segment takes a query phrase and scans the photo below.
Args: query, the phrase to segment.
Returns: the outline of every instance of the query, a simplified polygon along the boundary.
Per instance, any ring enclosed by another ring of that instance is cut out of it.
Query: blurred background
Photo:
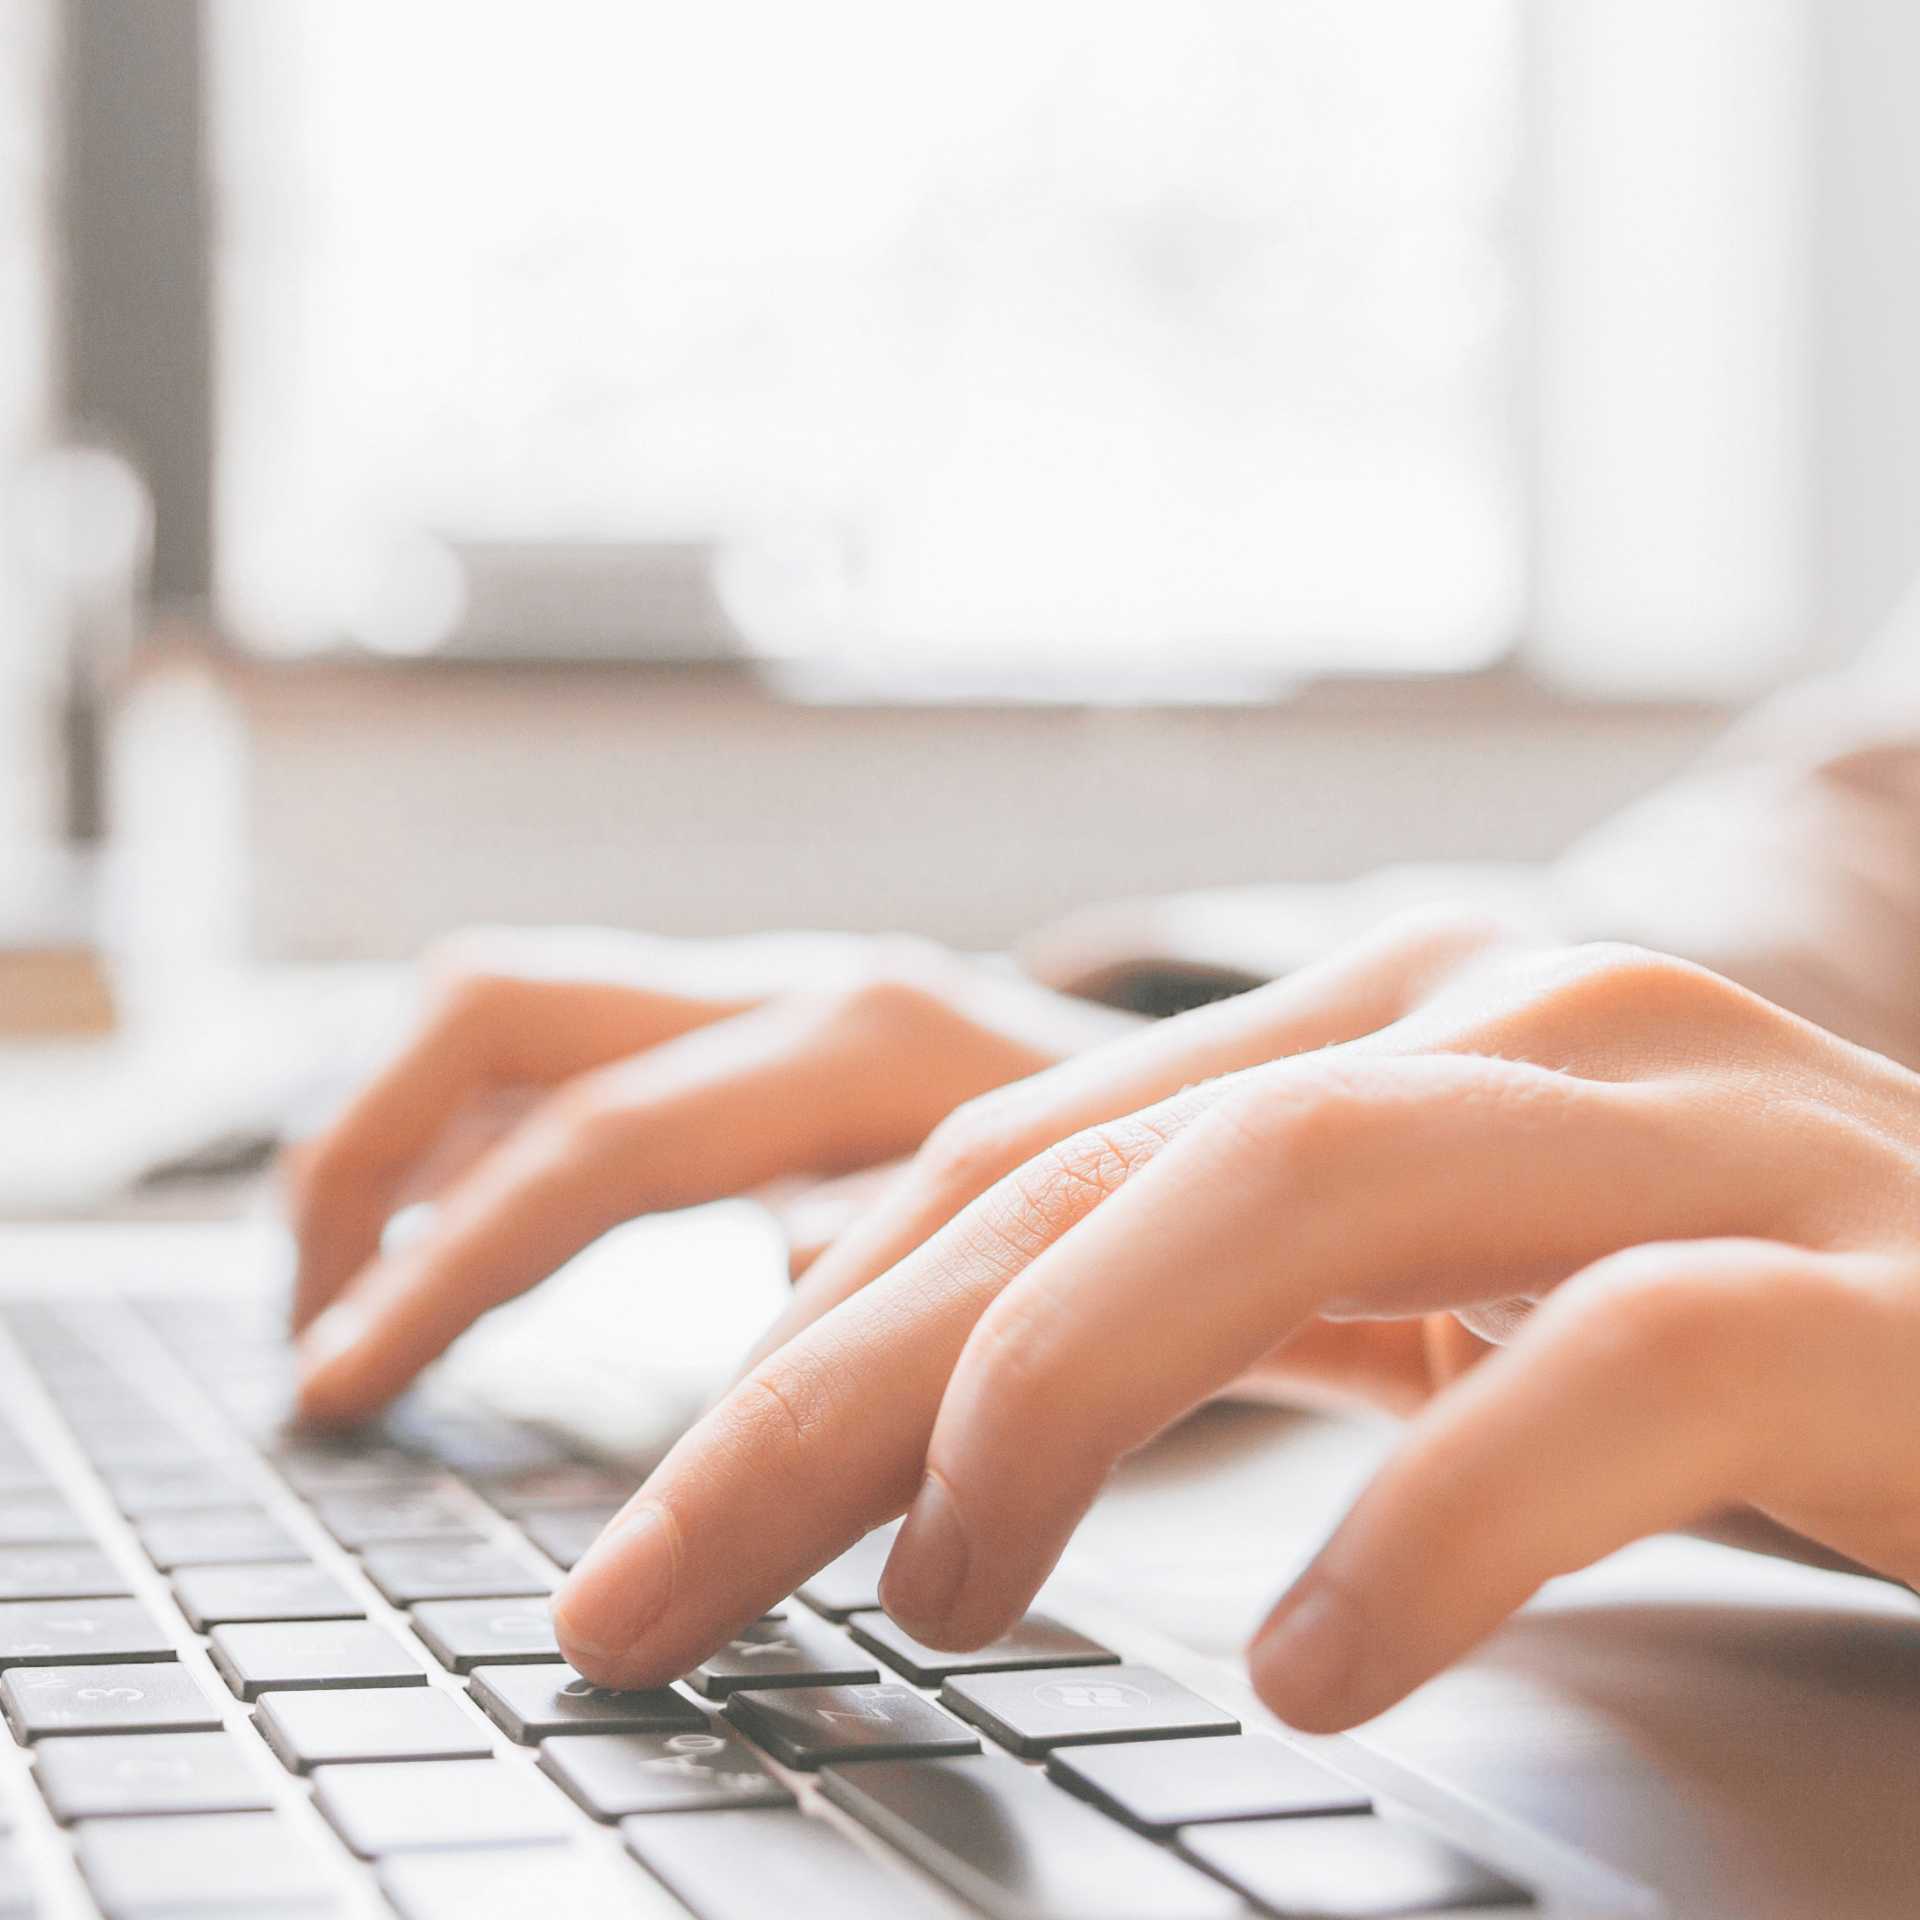
[[[138,979],[270,962],[377,961],[472,920],[605,920],[678,934],[793,924],[899,928],[990,946],[1075,903],[1178,886],[1342,875],[1389,859],[1541,856],[1684,762],[1733,709],[1779,681],[1843,661],[1900,595],[1920,531],[1919,126],[1902,77],[1920,67],[1920,10],[1879,0],[996,0],[907,8],[881,0],[5,0],[0,32],[0,864],[24,953],[64,898]]]

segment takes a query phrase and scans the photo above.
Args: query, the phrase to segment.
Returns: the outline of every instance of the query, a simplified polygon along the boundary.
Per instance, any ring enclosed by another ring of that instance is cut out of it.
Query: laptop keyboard
[[[266,1303],[169,1298],[9,1306],[0,1324],[59,1420],[24,1395],[0,1397],[0,1711],[17,1752],[0,1751],[0,1918],[399,1915],[405,1920],[692,1915],[698,1920],[983,1914],[1005,1920],[1213,1920],[1257,1912],[1364,1919],[1511,1910],[1535,1894],[1312,1756],[1053,1618],[1034,1614],[994,1648],[956,1655],[921,1646],[876,1609],[890,1529],[865,1540],[673,1687],[627,1694],[592,1688],[558,1658],[544,1599],[631,1490],[631,1479],[539,1428],[416,1396],[374,1430],[338,1439],[283,1431],[288,1358]]]

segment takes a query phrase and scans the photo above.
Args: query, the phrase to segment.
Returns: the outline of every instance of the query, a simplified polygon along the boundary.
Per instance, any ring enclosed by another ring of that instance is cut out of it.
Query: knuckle
[[[1480,954],[1521,943],[1530,932],[1517,917],[1461,902],[1439,902],[1403,908],[1391,915],[1382,925],[1381,938],[1402,954],[1435,961],[1472,958]]]
[[[1754,1004],[1750,995],[1730,981],[1693,962],[1625,942],[1595,942],[1557,951],[1542,963],[1545,996],[1564,1006],[1605,1017],[1631,1011],[1638,1019],[1667,1017],[1690,1020],[1741,1013]]]
[[[1282,1071],[1255,1070],[1242,1076],[1215,1104],[1202,1123],[1224,1143],[1227,1151],[1243,1153],[1265,1168],[1283,1164],[1310,1168],[1349,1153],[1375,1104],[1368,1091],[1365,1076],[1324,1062],[1287,1062]]]
[[[1721,1385],[1745,1393],[1753,1382],[1741,1359],[1756,1330],[1752,1288],[1746,1278],[1693,1263],[1677,1269],[1672,1247],[1644,1246],[1614,1256],[1586,1276],[1583,1304],[1572,1331],[1592,1362],[1604,1370],[1705,1398]]]
[[[872,942],[856,977],[826,995],[823,1005],[829,1023],[865,1036],[915,1035],[950,1016],[957,993],[958,962],[936,943],[903,936],[886,936]]]
[[[721,1449],[751,1473],[786,1483],[804,1482],[818,1437],[831,1415],[831,1391],[823,1370],[808,1357],[784,1349],[760,1363],[736,1386],[716,1411]]]

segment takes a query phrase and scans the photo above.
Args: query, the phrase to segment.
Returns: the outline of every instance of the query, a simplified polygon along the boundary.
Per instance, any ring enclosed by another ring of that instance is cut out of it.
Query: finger
[[[1809,1316],[1807,1297],[1855,1262],[1762,1241],[1643,1246],[1600,1262],[1558,1290],[1511,1345],[1486,1359],[1433,1404],[1257,1635],[1249,1657],[1261,1696],[1295,1726],[1325,1732],[1371,1718],[1470,1649],[1549,1579],[1587,1565],[1639,1537],[1690,1523],[1735,1499],[1764,1467],[1809,1340],[1818,1343],[1824,1302]]]
[[[882,1594],[889,1611],[916,1636],[940,1646],[977,1647],[1004,1631],[1026,1608],[1115,1462],[1253,1365],[1280,1338],[1317,1315],[1397,1315],[1536,1294],[1621,1244],[1722,1230],[1727,1198],[1708,1171],[1675,1164],[1673,1132],[1662,1109],[1632,1090],[1585,1082],[1520,1063],[1451,1055],[1401,1060],[1332,1053],[1247,1074],[1179,1139],[988,1303],[953,1372],[927,1452],[927,1480],[892,1555]]]
[[[392,1397],[485,1311],[533,1285],[613,1225],[642,1212],[688,1206],[748,1189],[798,1167],[829,1166],[851,1149],[830,1094],[847,1079],[851,1037],[803,1006],[771,1006],[689,1033],[567,1086],[445,1194],[432,1227],[420,1240],[370,1266],[310,1325],[300,1343],[300,1409],[305,1418],[332,1424],[363,1418]],[[876,1108],[867,1122],[913,1134],[914,1120],[906,1109]],[[876,1132],[851,1145],[860,1152],[885,1145]]]
[[[826,1180],[798,1179],[778,1182],[755,1197],[772,1212],[787,1245],[790,1278],[798,1280],[829,1246],[866,1214],[900,1178],[907,1162],[899,1160]]]
[[[1182,1088],[1284,1056],[1312,1052],[1386,1027],[1447,978],[1518,939],[1485,917],[1425,913],[1397,918],[1366,940],[1268,987],[1164,1021],[1000,1090],[957,1114],[937,1132],[893,1191],[812,1264],[791,1301],[748,1358],[751,1365],[903,1259],[998,1181],[1057,1141],[1171,1097]]]
[[[605,1684],[639,1685],[685,1669],[867,1529],[904,1508],[931,1464],[969,1547],[956,1601],[915,1599],[913,1559],[940,1560],[940,1525],[908,1526],[889,1569],[889,1604],[908,1626],[972,1645],[1004,1627],[1032,1595],[1110,1462],[1242,1371],[1331,1300],[1350,1313],[1407,1312],[1556,1279],[1687,1205],[1663,1183],[1672,1141],[1620,1092],[1505,1062],[1458,1058],[1372,1062],[1340,1072],[1322,1055],[1198,1089],[1058,1146],[993,1189],[906,1261],[765,1360],[667,1458],[638,1500],[649,1532],[605,1537],[571,1577],[557,1608],[578,1665]]]
[[[301,1330],[372,1256],[410,1170],[431,1152],[445,1128],[488,1091],[503,1086],[548,1087],[735,1010],[725,1002],[707,1004],[669,995],[653,996],[623,985],[467,971],[436,993],[433,1006],[417,1033],[320,1136],[302,1147],[290,1185],[293,1224],[299,1256],[293,1325]]]

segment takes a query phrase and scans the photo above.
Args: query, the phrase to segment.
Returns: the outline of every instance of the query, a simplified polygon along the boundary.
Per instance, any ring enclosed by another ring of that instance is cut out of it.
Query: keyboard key
[[[236,1622],[346,1619],[364,1617],[365,1605],[332,1574],[314,1563],[255,1564],[212,1564],[182,1569],[173,1580],[174,1596],[196,1631],[205,1632],[214,1625]]]
[[[214,1666],[239,1697],[250,1702],[266,1691],[416,1685],[426,1681],[425,1669],[385,1628],[363,1621],[233,1624],[214,1627],[208,1639]]]
[[[249,1504],[253,1493],[251,1484],[227,1468],[211,1462],[160,1466],[115,1467],[102,1476],[121,1513],[140,1520],[161,1514]]]
[[[1532,1904],[1526,1891],[1446,1842],[1419,1829],[1363,1816],[1239,1822],[1197,1827],[1179,1834],[1178,1850],[1272,1911],[1313,1915],[1328,1920],[1383,1920],[1395,1916]]]
[[[306,1558],[305,1551],[271,1514],[260,1508],[234,1507],[154,1516],[138,1524],[136,1531],[148,1556],[163,1571],[196,1564],[296,1561]]]
[[[458,1760],[487,1757],[493,1749],[483,1730],[448,1695],[426,1686],[272,1693],[261,1696],[255,1723],[268,1745],[290,1770],[302,1774],[322,1765],[390,1761]]]
[[[477,1539],[467,1543],[453,1542],[391,1545],[370,1548],[362,1558],[365,1571],[384,1595],[396,1605],[406,1606],[422,1600],[464,1598],[509,1598],[545,1595],[552,1587],[551,1578],[499,1546]]]
[[[1131,1920],[1242,1920],[1247,1912],[1238,1897],[1145,1838],[1067,1795],[1035,1772],[994,1755],[963,1759],[865,1762],[822,1774],[827,1797],[994,1920],[1092,1920],[1123,1913]]]
[[[561,1657],[547,1608],[543,1601],[483,1600],[423,1602],[413,1610],[413,1626],[438,1659],[457,1673],[467,1673],[478,1665],[560,1661]]]
[[[335,1914],[332,1884],[318,1849],[287,1820],[275,1813],[231,1813],[165,1818],[85,1821],[76,1829],[81,1870],[108,1920],[151,1920],[232,1914],[260,1920]]]
[[[129,1596],[131,1589],[126,1579],[101,1550],[93,1546],[0,1548],[0,1601],[120,1597]]]
[[[315,1511],[325,1528],[345,1547],[355,1550],[376,1544],[431,1540],[472,1540],[475,1512],[463,1499],[443,1489],[420,1488],[334,1494],[315,1501]]]
[[[0,1496],[0,1547],[75,1544],[91,1544],[92,1536],[88,1526],[63,1497],[53,1492],[26,1492]]]
[[[1264,1735],[1241,1734],[1199,1739],[1057,1748],[1049,1757],[1047,1771],[1055,1781],[1138,1828],[1158,1834],[1192,1823],[1267,1817],[1361,1813],[1371,1810],[1370,1796],[1354,1782],[1296,1748]]]
[[[50,1668],[15,1668],[0,1676],[0,1708],[18,1740],[26,1743],[56,1733],[187,1732],[219,1729],[220,1720],[191,1674],[175,1662],[153,1664],[87,1665]]]
[[[558,1466],[536,1468],[483,1481],[477,1489],[488,1502],[510,1516],[542,1510],[587,1507],[616,1512],[634,1491],[633,1483],[601,1468],[571,1461]]]
[[[568,1664],[532,1666],[482,1667],[473,1673],[469,1688],[474,1701],[518,1744],[530,1744],[556,1734],[579,1732],[639,1732],[705,1730],[707,1718],[693,1702],[671,1688],[627,1692],[595,1687]]]
[[[539,1845],[564,1841],[572,1830],[565,1802],[551,1784],[528,1767],[492,1759],[325,1767],[316,1776],[315,1804],[353,1851],[365,1858],[444,1848]]]
[[[65,1825],[86,1818],[266,1810],[273,1804],[265,1783],[232,1736],[225,1731],[48,1738],[39,1742],[35,1772],[54,1818]]]
[[[790,1686],[856,1685],[879,1681],[879,1670],[840,1633],[798,1614],[783,1621],[757,1623],[723,1646],[688,1677],[708,1697],[722,1698],[739,1689]]]
[[[275,1465],[295,1491],[308,1498],[347,1492],[432,1486],[444,1483],[445,1473],[431,1462],[389,1445],[303,1439],[284,1444],[275,1450]]]
[[[0,1603],[0,1667],[174,1659],[174,1647],[159,1623],[141,1602],[124,1598]]]
[[[565,1920],[649,1920],[661,1896],[635,1865],[621,1859],[610,1860],[585,1847],[544,1846],[509,1850],[497,1848],[393,1856],[379,1866],[379,1884],[404,1920],[505,1920],[509,1917],[556,1915]]]
[[[696,1732],[581,1735],[546,1740],[540,1748],[540,1767],[589,1813],[604,1821],[650,1812],[792,1804],[793,1795],[767,1771],[754,1751],[728,1729]]]
[[[571,1570],[585,1554],[619,1509],[610,1507],[581,1507],[569,1509],[529,1511],[518,1517],[523,1530],[538,1548],[564,1569]]]
[[[785,1765],[811,1769],[832,1761],[971,1754],[981,1750],[977,1734],[909,1687],[894,1682],[863,1686],[800,1688],[735,1692],[726,1703],[727,1716]]]
[[[853,1638],[917,1684],[935,1687],[954,1674],[1008,1670],[1031,1670],[1118,1662],[1118,1656],[1081,1634],[1042,1614],[1029,1614],[1011,1632],[986,1647],[967,1653],[938,1651],[914,1639],[882,1612],[859,1612],[846,1622]]]
[[[1155,1670],[1138,1665],[1056,1670],[1047,1674],[997,1673],[955,1677],[942,1687],[941,1701],[1023,1757],[1039,1758],[1058,1745],[1238,1733],[1239,1721]]]
[[[621,1833],[632,1854],[700,1920],[846,1920],[855,1915],[885,1916],[887,1920],[951,1920],[952,1910],[899,1869],[879,1862],[826,1822],[792,1809],[648,1813],[622,1822]]]
[[[198,1442],[180,1430],[160,1422],[108,1419],[82,1429],[76,1420],[76,1438],[82,1451],[97,1470],[125,1467],[157,1467],[163,1465],[191,1465],[203,1462],[207,1456]]]
[[[465,1407],[449,1407],[417,1393],[400,1400],[386,1415],[383,1425],[396,1442],[468,1477],[493,1476],[564,1464],[571,1458],[567,1449],[552,1436],[525,1423]]]
[[[799,1597],[816,1610],[839,1620],[857,1611],[877,1609],[879,1581],[899,1528],[897,1523],[877,1528],[798,1588]]]

